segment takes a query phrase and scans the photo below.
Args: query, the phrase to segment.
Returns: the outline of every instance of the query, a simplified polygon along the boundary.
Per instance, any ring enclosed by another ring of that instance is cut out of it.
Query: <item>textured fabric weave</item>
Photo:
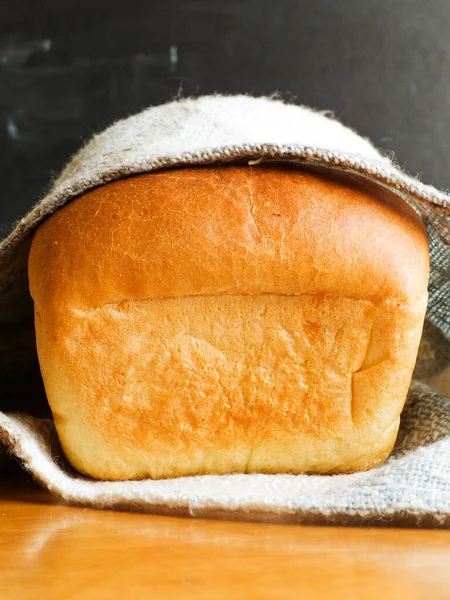
[[[149,109],[117,123],[95,137],[76,154],[53,185],[48,195],[25,216],[0,246],[0,326],[7,332],[13,348],[14,333],[24,323],[31,323],[32,309],[26,272],[29,247],[35,229],[43,219],[72,199],[94,187],[125,176],[176,166],[235,162],[286,161],[348,171],[370,179],[397,192],[421,214],[429,232],[431,258],[430,297],[426,323],[413,382],[402,417],[400,433],[393,454],[383,466],[369,472],[339,476],[250,475],[204,476],[161,481],[117,482],[93,482],[75,473],[63,460],[52,422],[14,413],[0,413],[0,439],[45,486],[69,502],[102,508],[112,507],[159,512],[184,512],[194,515],[237,516],[241,518],[273,519],[296,522],[384,523],[450,526],[450,312],[450,197],[406,175],[364,139],[332,118],[304,107],[290,105],[274,100],[241,96],[212,96],[178,101]],[[27,353],[33,344],[33,334],[25,328],[17,356]],[[0,408],[12,404],[6,399]],[[9,360],[17,354],[10,349]]]

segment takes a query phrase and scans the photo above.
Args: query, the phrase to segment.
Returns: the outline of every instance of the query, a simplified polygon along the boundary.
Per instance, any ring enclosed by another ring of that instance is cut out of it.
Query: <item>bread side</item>
[[[37,338],[42,370],[56,425],[66,455],[80,472],[103,479],[155,478],[204,473],[255,472],[345,472],[373,467],[386,459],[394,442],[421,332],[423,307],[408,311],[385,303],[377,306],[368,301],[323,296],[227,295],[128,301],[95,309],[70,311],[71,330],[56,342],[47,334],[46,317],[37,312]]]

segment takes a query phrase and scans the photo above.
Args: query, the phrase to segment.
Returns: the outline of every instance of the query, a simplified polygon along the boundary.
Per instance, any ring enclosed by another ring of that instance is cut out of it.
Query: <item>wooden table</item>
[[[92,510],[62,506],[46,492],[23,476],[1,474],[0,482],[0,600],[107,599],[227,599],[324,599],[387,600],[450,599],[450,531],[308,527],[200,520]]]

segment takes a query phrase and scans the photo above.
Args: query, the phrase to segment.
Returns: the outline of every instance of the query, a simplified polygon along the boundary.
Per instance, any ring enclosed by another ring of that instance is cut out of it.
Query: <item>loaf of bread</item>
[[[429,260],[427,236],[419,217],[399,196],[379,186],[351,176],[286,167],[261,165],[185,168],[132,177],[101,186],[72,201],[41,225],[34,237],[29,260],[29,285],[34,300],[37,348],[46,391],[65,455],[77,470],[92,477],[111,480],[171,477],[200,474],[249,473],[339,473],[372,468],[386,459],[393,446],[417,354],[426,309]]]

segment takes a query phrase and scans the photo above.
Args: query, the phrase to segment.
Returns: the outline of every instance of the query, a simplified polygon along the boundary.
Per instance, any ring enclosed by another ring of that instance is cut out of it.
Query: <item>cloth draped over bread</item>
[[[149,109],[116,123],[89,141],[70,161],[45,197],[21,220],[0,246],[0,376],[5,394],[0,402],[0,441],[44,486],[69,503],[100,508],[117,508],[162,513],[309,523],[394,524],[450,527],[450,196],[403,173],[392,161],[377,151],[371,143],[326,114],[273,99],[218,95],[176,101]],[[45,402],[36,354],[33,324],[33,306],[28,289],[27,262],[32,236],[39,224],[61,207],[90,189],[127,176],[185,166],[269,163],[274,162],[339,170],[367,179],[398,194],[419,213],[428,231],[431,263],[428,310],[414,377],[402,416],[399,436],[392,455],[384,465],[366,472],[343,475],[269,475],[257,474],[185,477],[172,479],[112,482],[91,480],[76,473],[63,458],[52,420],[43,416],[42,406]]]

